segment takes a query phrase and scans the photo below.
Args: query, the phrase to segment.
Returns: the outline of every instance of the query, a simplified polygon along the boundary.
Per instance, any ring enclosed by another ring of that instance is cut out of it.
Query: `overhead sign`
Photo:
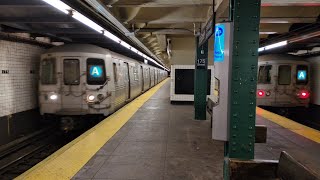
[[[305,70],[298,70],[297,77],[297,78],[299,81],[303,81],[307,80],[307,71]]]
[[[205,27],[203,28],[199,37],[199,42],[198,46],[204,45],[202,44],[207,41],[213,34],[213,24],[214,24],[213,20],[214,15],[212,15],[210,19],[207,22]]]
[[[225,43],[225,24],[217,24],[215,28],[215,32],[214,47],[214,61],[217,62],[222,62],[224,61]]]
[[[101,66],[91,66],[90,69],[89,73],[90,71],[90,76],[96,78],[101,78],[103,75],[103,70]]]

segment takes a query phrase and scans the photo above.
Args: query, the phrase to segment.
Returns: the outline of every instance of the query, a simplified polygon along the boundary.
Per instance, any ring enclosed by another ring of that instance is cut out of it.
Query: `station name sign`
[[[199,37],[199,42],[198,47],[199,47],[205,43],[203,42],[206,42],[213,34],[214,16],[213,14],[207,22],[205,27],[203,28]]]
[[[207,58],[198,58],[196,64],[197,69],[206,69],[207,67]]]

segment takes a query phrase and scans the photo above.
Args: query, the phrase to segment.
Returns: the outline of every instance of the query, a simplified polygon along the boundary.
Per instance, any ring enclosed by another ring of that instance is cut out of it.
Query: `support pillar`
[[[195,119],[198,120],[206,120],[206,106],[207,88],[208,58],[208,41],[206,41],[203,45],[199,46],[198,47],[199,37],[197,37],[196,44],[197,49],[196,54],[195,62],[194,83],[194,99]]]
[[[259,35],[260,11],[260,7],[261,3],[260,0],[232,0],[231,11],[232,19],[234,23],[233,38],[232,61],[231,89],[229,96],[231,95],[229,102],[230,109],[229,114],[229,141],[225,143],[225,174],[224,179],[228,179],[228,169],[227,158],[235,158],[244,160],[253,159],[254,157],[255,129],[256,107],[256,101],[257,69],[258,57]]]

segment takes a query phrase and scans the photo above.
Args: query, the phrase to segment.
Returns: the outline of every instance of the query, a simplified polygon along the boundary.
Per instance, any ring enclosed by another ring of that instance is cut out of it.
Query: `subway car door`
[[[151,71],[149,67],[149,74],[148,72],[149,76],[149,88],[153,87],[151,85]]]
[[[277,67],[276,71],[278,75],[275,82],[276,91],[275,94],[275,102],[276,104],[280,104],[282,106],[286,106],[291,104],[294,99],[295,98],[292,99],[290,92],[294,90],[294,88],[292,85],[293,81],[292,76],[293,72],[294,74],[292,65],[288,64],[281,64]]]
[[[81,78],[82,80],[85,75],[85,70],[83,66],[82,66],[80,62],[83,62],[83,59],[79,57],[62,57],[63,60],[61,64],[62,65],[61,80],[61,91],[62,95],[61,102],[61,109],[67,111],[78,110],[82,109],[82,101],[83,99],[82,88]]]
[[[125,76],[125,85],[126,91],[125,89],[126,93],[126,100],[130,99],[131,97],[130,91],[131,93],[130,86],[130,75],[129,64],[125,62],[124,64],[125,68],[125,74],[124,72]]]
[[[144,75],[143,68],[144,67],[140,66],[140,72],[141,86],[141,92],[145,91],[144,90]]]

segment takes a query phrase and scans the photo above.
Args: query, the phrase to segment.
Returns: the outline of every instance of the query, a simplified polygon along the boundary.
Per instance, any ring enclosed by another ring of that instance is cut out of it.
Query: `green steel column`
[[[260,0],[233,0],[233,20],[234,24],[233,37],[232,70],[230,99],[229,103],[230,109],[229,115],[230,119],[229,124],[229,141],[225,146],[225,155],[230,158],[244,159],[245,160],[254,158],[255,128],[256,106],[256,86],[258,54],[259,38],[260,6]],[[229,178],[225,176],[225,180]],[[225,169],[227,166],[225,163]]]
[[[195,118],[197,120],[206,120],[206,106],[207,86],[207,79],[208,59],[208,41],[205,42],[202,46],[198,47],[199,38],[197,37],[196,45],[197,49],[195,61],[194,85],[194,98]]]

